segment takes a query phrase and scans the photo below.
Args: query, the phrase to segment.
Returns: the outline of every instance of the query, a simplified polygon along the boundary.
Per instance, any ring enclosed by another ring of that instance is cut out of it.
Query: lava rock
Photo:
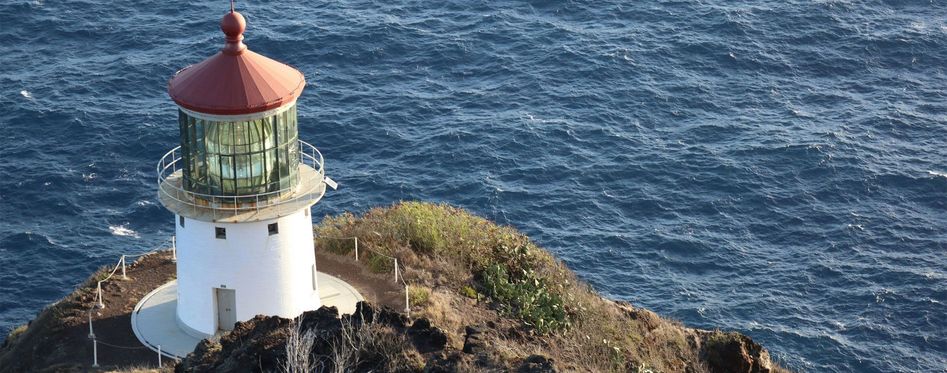
[[[462,351],[469,354],[475,354],[484,351],[486,345],[483,339],[483,332],[479,326],[466,326],[465,329],[466,334]]]
[[[314,311],[307,311],[302,314],[301,320],[302,324],[301,327],[305,330],[333,330],[339,328],[339,313],[337,308],[333,306],[329,307],[323,306]]]
[[[365,323],[371,323],[376,322],[391,326],[400,329],[404,328],[407,324],[408,320],[406,316],[387,307],[378,308],[366,302],[362,301],[356,304],[356,309],[353,315],[355,319]]]
[[[551,359],[541,355],[531,355],[525,359],[516,372],[523,373],[554,373],[558,372],[554,365],[554,361]]]
[[[430,321],[426,317],[415,320],[408,330],[408,334],[411,338],[418,351],[424,353],[436,351],[444,349],[448,341],[448,337],[444,331],[431,325]]]
[[[714,332],[709,334],[709,339],[705,346],[706,359],[711,372],[718,373],[732,372],[737,373],[770,373],[772,369],[769,353],[761,346],[743,334]]]

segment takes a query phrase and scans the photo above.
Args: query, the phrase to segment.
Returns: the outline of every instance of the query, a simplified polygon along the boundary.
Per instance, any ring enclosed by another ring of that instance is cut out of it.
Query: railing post
[[[124,255],[122,255],[120,261],[121,261],[122,271],[122,276],[123,280],[127,280],[128,279],[126,273],[126,256]]]
[[[101,309],[105,308],[103,301],[101,286],[101,281],[100,281],[98,282],[97,283],[97,296],[98,302],[96,305],[96,307]]]
[[[171,237],[172,247],[172,261],[176,261],[176,235],[174,235]]]
[[[160,343],[157,347],[158,361],[158,367],[161,368],[162,366],[162,357],[161,350],[161,346]]]
[[[93,330],[92,323],[92,310],[90,309],[88,313],[89,333],[88,337],[91,339],[94,339],[95,337]]]
[[[398,262],[397,258],[394,258],[394,281],[396,282],[398,281],[399,271]]]
[[[92,367],[99,367],[98,363],[97,362],[97,341],[93,336],[93,363]]]
[[[357,235],[354,239],[355,245],[354,243],[355,249],[355,260],[357,261],[359,260],[358,245],[358,239]]]
[[[410,310],[408,286],[407,284],[404,285],[405,293],[405,313],[406,313],[409,318],[410,316]]]

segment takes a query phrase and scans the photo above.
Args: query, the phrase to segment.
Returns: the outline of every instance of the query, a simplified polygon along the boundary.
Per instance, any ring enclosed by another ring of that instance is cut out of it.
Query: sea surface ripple
[[[840,372],[943,371],[947,366],[947,90],[947,6],[941,1],[726,0],[625,2],[621,1],[397,1],[237,2],[249,22],[245,41],[253,50],[299,67],[310,84],[300,100],[301,136],[323,150],[329,174],[342,185],[315,208],[318,216],[414,199],[449,202],[522,230],[563,259],[598,290],[698,327],[739,330],[768,347],[782,364],[801,371]],[[120,254],[146,251],[173,234],[173,217],[156,202],[155,162],[178,141],[175,107],[166,94],[166,83],[175,71],[215,53],[223,41],[217,25],[228,5],[221,1],[6,1],[0,2],[0,212],[0,331],[4,334],[68,292],[95,268],[115,262]]]

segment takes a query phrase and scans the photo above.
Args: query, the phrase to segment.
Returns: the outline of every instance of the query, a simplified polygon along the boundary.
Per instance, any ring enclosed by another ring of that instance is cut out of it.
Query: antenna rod
[[[230,12],[233,13],[235,11],[234,6],[234,0],[230,0]]]

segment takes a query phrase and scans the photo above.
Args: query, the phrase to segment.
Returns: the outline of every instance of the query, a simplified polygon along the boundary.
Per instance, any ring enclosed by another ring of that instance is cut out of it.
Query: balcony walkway
[[[326,186],[324,175],[308,165],[300,164],[299,169],[299,183],[294,192],[275,201],[262,201],[257,204],[252,202],[239,204],[232,202],[226,204],[228,197],[214,197],[218,202],[216,207],[204,200],[194,198],[193,194],[184,190],[182,186],[182,175],[180,170],[176,171],[164,179],[159,186],[159,200],[168,210],[185,217],[202,221],[231,223],[261,221],[285,216],[309,207],[318,202],[325,195]]]

